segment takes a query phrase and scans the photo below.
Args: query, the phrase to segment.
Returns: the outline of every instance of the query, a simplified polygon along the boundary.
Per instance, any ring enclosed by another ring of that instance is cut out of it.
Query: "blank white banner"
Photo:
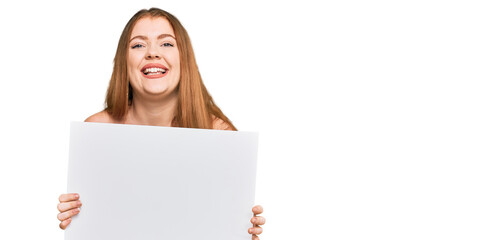
[[[258,133],[244,132],[113,124],[73,122],[71,126],[70,151],[68,174],[68,192],[78,192],[83,203],[80,213],[74,217],[65,234],[65,240],[160,239],[194,240],[199,239],[250,239],[247,229],[253,226],[250,222],[254,200]]]

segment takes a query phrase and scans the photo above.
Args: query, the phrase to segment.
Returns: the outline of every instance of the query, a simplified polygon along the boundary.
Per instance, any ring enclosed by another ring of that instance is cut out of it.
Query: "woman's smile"
[[[145,78],[152,79],[160,78],[166,76],[169,70],[168,68],[161,64],[157,63],[148,63],[150,64],[146,64],[141,70]]]

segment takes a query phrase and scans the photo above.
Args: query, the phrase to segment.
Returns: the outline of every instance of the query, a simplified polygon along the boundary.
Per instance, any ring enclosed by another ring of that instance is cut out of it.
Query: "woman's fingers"
[[[80,211],[80,209],[76,208],[75,209],[69,210],[58,214],[57,218],[59,219],[57,220],[63,221],[79,213]]]
[[[260,227],[252,227],[254,228],[249,228],[248,230],[249,234],[253,234],[257,235],[262,233],[263,229]]]
[[[248,231],[250,234],[254,234],[252,236],[252,240],[259,240],[259,238],[257,235],[261,234],[263,230],[262,228],[257,225],[261,225],[265,224],[265,218],[257,215],[263,213],[263,207],[259,205],[252,207],[252,212],[254,213],[254,217],[252,217],[251,222],[252,222],[254,226],[253,227],[248,229]]]
[[[64,212],[69,210],[71,209],[78,208],[82,206],[82,204],[80,200],[76,200],[78,201],[74,201],[59,203],[57,207],[60,212]]]
[[[253,223],[255,225],[261,225],[265,224],[265,218],[260,216],[256,216],[258,217],[254,217],[251,219],[251,223]]]
[[[264,211],[263,210],[262,206],[258,205],[257,205],[253,207],[252,210],[255,215],[260,214]]]
[[[68,226],[71,221],[71,218],[69,218],[65,220],[60,223],[59,226],[62,230],[65,230],[67,226]]]
[[[81,201],[77,199],[79,199],[79,194],[75,193],[69,193],[65,194],[61,194],[59,197],[59,202],[60,202],[57,207],[60,212],[57,216],[58,220],[62,221],[59,225],[60,228],[64,230],[69,225],[71,221],[71,217],[79,213],[80,211],[79,207],[83,206],[82,205]]]
[[[79,199],[79,194],[75,193],[69,193],[65,194],[61,194],[59,198],[60,203],[61,202],[65,202],[74,201]]]

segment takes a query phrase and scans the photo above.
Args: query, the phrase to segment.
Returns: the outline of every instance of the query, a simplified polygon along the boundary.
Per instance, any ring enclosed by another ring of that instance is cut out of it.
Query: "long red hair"
[[[180,80],[176,91],[178,91],[178,103],[174,119],[172,125],[178,127],[212,129],[215,118],[219,118],[229,125],[232,130],[237,130],[232,123],[223,113],[213,100],[202,81],[196,62],[193,49],[188,34],[177,18],[164,10],[156,8],[139,10],[127,23],[120,37],[114,61],[113,71],[107,92],[105,105],[105,109],[115,120],[122,120],[126,114],[134,96],[127,74],[127,65],[128,43],[131,36],[132,30],[136,22],[143,17],[163,17],[167,19],[173,28],[177,43],[180,56]]]

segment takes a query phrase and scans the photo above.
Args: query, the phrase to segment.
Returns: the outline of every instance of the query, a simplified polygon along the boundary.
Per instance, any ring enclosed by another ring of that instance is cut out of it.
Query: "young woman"
[[[203,83],[197,67],[189,36],[179,21],[172,15],[158,8],[140,10],[129,21],[122,32],[114,60],[114,67],[106,98],[106,106],[104,110],[89,117],[84,121],[92,122],[181,127],[226,130],[237,130],[234,126],[213,101]],[[71,223],[71,217],[79,213],[79,208],[82,204],[77,193],[69,193],[60,195],[58,207],[60,224],[60,229],[65,229]],[[256,205],[252,210],[254,216],[250,221],[255,225],[247,231],[253,235],[252,239],[258,239],[257,235],[262,233],[261,225],[265,224],[265,218],[256,215],[263,212],[262,206]]]

